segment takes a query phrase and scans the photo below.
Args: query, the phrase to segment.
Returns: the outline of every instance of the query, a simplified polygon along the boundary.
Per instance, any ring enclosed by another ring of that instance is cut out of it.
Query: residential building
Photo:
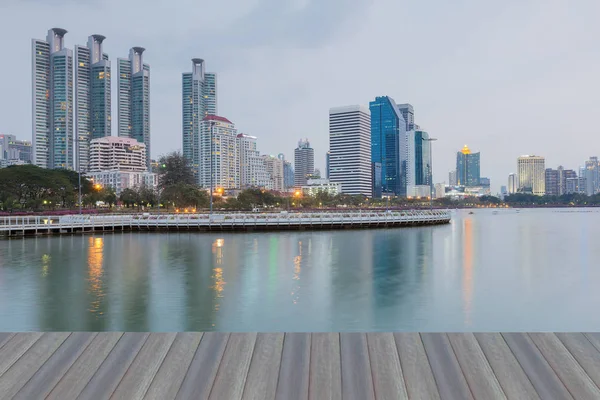
[[[146,152],[147,169],[150,170],[150,152],[151,148],[150,143],[150,65],[143,63],[143,54],[145,49],[141,47],[132,47],[130,51],[128,59],[118,59],[118,137],[127,137],[135,139],[139,142],[145,144]]]
[[[579,185],[580,187],[579,177],[575,176],[576,177],[567,177],[565,180],[565,194],[574,194],[579,193]]]
[[[480,152],[472,153],[466,144],[461,151],[457,153],[457,165],[456,169],[457,181],[457,185],[462,186],[480,186]]]
[[[263,163],[265,167],[268,178],[268,183],[267,187],[271,190],[280,191],[280,192],[285,190],[284,171],[284,161],[283,161],[277,157],[270,155],[263,155],[262,157]]]
[[[201,150],[199,172],[200,170],[200,185],[207,188],[211,186],[211,174],[213,188],[234,189],[240,187],[240,171],[237,140],[237,131],[234,124],[226,118],[219,116],[209,115],[203,118],[201,130],[210,134],[202,136]]]
[[[16,136],[7,134],[0,134],[0,160],[4,160],[8,162],[16,162],[21,161],[26,164],[31,163],[32,159],[32,144],[30,141],[22,140],[17,140]]]
[[[155,190],[158,184],[158,176],[156,173],[148,172],[140,172],[115,170],[90,172],[86,173],[86,177],[91,180],[94,184],[98,184],[104,187],[113,187],[118,197],[123,190],[128,188],[132,189],[144,186]]]
[[[515,173],[511,173],[508,177],[508,193],[511,194],[517,193],[518,189],[518,178],[516,174]]]
[[[445,183],[436,183],[434,187],[434,198],[438,199],[441,198],[445,197],[446,190],[446,186]]]
[[[90,143],[89,171],[93,172],[114,170],[125,171],[142,172],[147,171],[147,165],[145,145],[132,138],[127,138],[111,136],[107,136],[99,139],[93,139]]]
[[[410,104],[398,104],[397,107],[398,110],[402,115],[405,122],[405,131],[415,130],[419,130],[419,126],[414,124],[414,107]]]
[[[408,142],[407,159],[407,166],[405,174],[407,191],[406,194],[409,197],[431,197],[433,188],[432,181],[430,157],[430,148],[431,144],[428,133],[423,131],[416,131],[412,130],[407,133]]]
[[[503,201],[508,194],[508,191],[507,186],[502,185],[500,189],[500,197]]]
[[[298,187],[306,185],[308,177],[314,174],[314,149],[311,148],[308,139],[298,141],[298,146],[295,150],[294,155],[294,167],[295,171],[294,180],[294,185]]]
[[[291,162],[286,160],[284,162],[284,185],[285,189],[293,188],[294,186],[295,172]]]
[[[57,168],[72,169],[74,160],[73,139],[73,51],[64,47],[64,37],[67,31],[60,28],[49,29],[46,41],[32,39],[32,128],[33,160],[35,165],[45,168]]]
[[[371,175],[372,171],[371,150],[371,126],[369,109],[363,106],[356,105],[350,106],[333,108],[329,110],[330,168],[330,182],[342,184],[342,192],[353,195],[361,194],[370,197],[372,193],[372,182]]]
[[[565,169],[561,166],[558,167],[559,175],[559,195],[567,194],[567,179],[572,178],[578,178],[577,175],[576,171],[572,170],[567,170]]]
[[[325,170],[326,179],[329,179],[330,161],[330,152],[329,150],[326,154],[326,172]]]
[[[545,194],[552,196],[560,196],[560,170],[551,169],[550,167],[545,170]]]
[[[525,155],[518,158],[518,190],[522,192],[535,194],[540,196],[545,194],[545,161],[544,157],[532,155]]]
[[[342,184],[332,182],[328,179],[309,179],[306,185],[303,185],[301,188],[303,195],[311,196],[315,196],[319,193],[325,193],[331,196],[336,196],[342,192]]]
[[[586,182],[585,191],[585,195],[592,196],[600,191],[600,165],[597,157],[590,157],[590,159],[585,162],[585,167],[584,174]]]
[[[240,178],[240,188],[259,187],[268,187],[270,184],[269,178],[264,161],[257,149],[257,139],[256,137],[243,134],[237,134],[237,142],[239,162]]]
[[[76,169],[85,172],[89,170],[89,161],[90,141],[94,139],[111,136],[111,66],[108,55],[103,53],[102,46],[105,37],[101,35],[93,35],[88,38],[87,46],[76,45],[74,53],[75,59],[74,69],[75,77],[75,127]]]
[[[455,170],[453,170],[449,172],[449,186],[456,186],[458,185],[457,176],[457,171]]]
[[[203,131],[202,128],[208,126],[202,123],[203,119],[209,115],[218,115],[217,102],[217,77],[215,73],[209,73],[205,72],[205,61],[199,58],[194,58],[192,61],[192,72],[182,73],[182,132],[183,144],[182,142],[183,155],[188,159],[198,181],[200,181],[200,166],[202,165],[201,156],[203,153],[201,146],[210,142],[210,139],[206,140],[207,135],[211,135],[209,131]]]

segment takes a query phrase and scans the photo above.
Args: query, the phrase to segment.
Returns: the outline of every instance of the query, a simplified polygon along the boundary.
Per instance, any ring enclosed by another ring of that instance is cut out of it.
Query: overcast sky
[[[516,171],[516,158],[523,153],[546,156],[546,166],[576,168],[590,156],[599,154],[598,109],[600,103],[599,0],[506,0],[498,2],[471,0],[171,0],[0,0],[0,24],[4,36],[0,69],[0,132],[31,139],[31,38],[45,39],[48,28],[67,28],[66,45],[86,44],[89,34],[105,34],[104,50],[109,54],[116,72],[116,57],[126,57],[131,46],[145,46],[145,61],[151,65],[151,128],[153,156],[181,148],[181,72],[191,70],[191,57],[205,58],[208,72],[218,72],[218,113],[232,120],[240,132],[259,137],[259,149],[264,153],[283,153],[290,159],[299,138],[308,138],[315,149],[316,165],[323,171],[328,143],[328,108],[359,103],[365,105],[377,95],[390,95],[398,103],[410,102],[415,108],[415,122],[439,140],[434,145],[434,181],[448,181],[448,170],[455,168],[456,153],[464,144],[481,153],[481,175],[491,177],[493,192],[506,183],[508,173]],[[116,123],[116,99],[113,95],[113,119]]]

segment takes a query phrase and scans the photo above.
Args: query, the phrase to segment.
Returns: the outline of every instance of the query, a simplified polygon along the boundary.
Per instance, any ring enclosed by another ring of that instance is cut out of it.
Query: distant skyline
[[[600,151],[596,149],[595,114],[600,92],[600,58],[595,41],[600,31],[594,17],[600,14],[600,2],[588,0],[572,3],[556,0],[510,0],[495,4],[466,0],[455,3],[436,1],[416,2],[341,0],[277,0],[231,1],[227,3],[179,0],[166,10],[158,0],[79,2],[71,0],[4,0],[0,6],[0,22],[11,37],[3,42],[3,54],[11,54],[11,62],[0,65],[0,132],[31,140],[31,38],[42,39],[51,27],[67,28],[66,48],[85,42],[92,33],[105,35],[104,51],[114,57],[125,55],[132,46],[145,46],[145,59],[152,67],[151,93],[152,157],[181,148],[181,73],[188,70],[190,57],[203,57],[220,76],[220,113],[232,120],[240,132],[259,137],[261,152],[268,154],[284,153],[290,161],[299,138],[308,138],[316,153],[315,166],[324,171],[328,140],[328,109],[341,104],[367,105],[372,98],[386,95],[415,107],[416,123],[438,140],[433,146],[434,182],[448,181],[448,172],[454,168],[456,153],[465,143],[481,152],[481,174],[492,178],[492,193],[507,183],[508,174],[517,170],[517,158],[524,153],[545,156],[546,166],[576,169]],[[402,52],[396,55],[386,50],[402,37]],[[113,86],[113,113],[116,117],[116,90]],[[373,37],[388,38],[390,42],[373,41]],[[583,145],[565,145],[575,139]]]

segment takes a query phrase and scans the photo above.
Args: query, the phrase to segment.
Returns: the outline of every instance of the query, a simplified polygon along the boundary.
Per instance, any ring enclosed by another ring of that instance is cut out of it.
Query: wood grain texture
[[[552,333],[530,333],[530,337],[544,357],[573,397],[577,399],[600,399],[600,391],[584,370],[558,338]]]
[[[309,385],[309,400],[341,400],[342,396],[341,371],[340,337],[338,333],[312,333],[311,338],[310,372]]]
[[[123,377],[112,395],[110,399],[119,400],[140,400],[149,388],[156,373],[160,367],[176,336],[176,333],[152,333],[148,338]]]
[[[275,397],[283,348],[284,333],[260,333],[257,337],[246,381],[242,398],[246,400],[273,400]]]
[[[535,345],[529,336],[525,333],[504,333],[502,335],[508,345],[539,395],[541,399],[551,399],[555,400],[562,399],[572,399],[572,397]]]
[[[229,333],[209,332],[203,335],[187,373],[176,398],[181,400],[188,399],[194,399],[203,400],[208,398],[229,338]]]
[[[473,399],[472,394],[456,357],[446,334],[442,333],[423,333],[421,335],[426,353],[433,372],[440,395],[444,399],[461,399],[459,400]]]
[[[540,399],[536,391],[502,336],[498,333],[476,333],[475,336],[493,371],[504,392],[509,399],[525,400],[534,399]]]
[[[598,387],[600,387],[600,351],[594,347],[584,334],[580,333],[557,333],[556,335],[581,366],[596,385]]]
[[[59,381],[71,367],[91,342],[97,334],[88,332],[77,332],[71,334],[42,366],[31,378],[27,383],[17,394],[14,398],[23,400],[45,398],[52,390]]]
[[[4,345],[4,344],[8,342],[15,334],[14,333],[6,332],[0,332],[0,350]]]
[[[19,333],[12,337],[0,350],[0,376],[2,375],[44,334],[42,333],[33,332],[31,333]]]
[[[365,333],[340,333],[341,351],[342,389],[343,399],[351,399],[362,400],[375,399],[372,375],[370,364],[368,346]]]
[[[409,398],[419,400],[440,399],[437,387],[420,335],[417,333],[394,333],[394,337]]]
[[[476,339],[472,333],[448,333],[447,335],[470,389],[474,397],[478,399],[507,399],[494,373]]]
[[[87,399],[91,400],[104,399],[108,399],[112,394],[127,371],[131,364],[149,336],[148,333],[129,332],[124,334],[115,346],[80,394],[77,400],[83,400]]]
[[[214,400],[223,399],[241,399],[243,392],[252,356],[256,341],[256,333],[232,333],[229,339],[222,359],[211,391],[209,398]]]
[[[38,370],[52,355],[70,335],[69,333],[45,333],[7,370],[0,378],[0,394],[5,398],[13,398],[17,393]]]
[[[147,392],[143,399],[158,400],[174,399],[181,386],[202,337],[202,333],[187,332],[178,333],[170,349],[162,363]]]
[[[281,400],[303,400],[308,399],[308,395],[310,371],[310,356],[311,336],[307,333],[286,333],[284,339],[282,356],[278,383],[276,393],[276,399]]]
[[[118,332],[104,332],[98,334],[87,347],[50,393],[46,400],[53,400],[74,399],[79,395],[115,346],[123,334]]]
[[[392,333],[367,333],[367,339],[372,375],[375,397],[378,399],[408,399],[408,398],[395,341]]]
[[[599,352],[600,350],[600,333],[586,333],[584,334],[586,337]]]

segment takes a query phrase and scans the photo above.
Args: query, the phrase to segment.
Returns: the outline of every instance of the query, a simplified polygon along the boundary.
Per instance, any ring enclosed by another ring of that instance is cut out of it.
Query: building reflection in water
[[[91,296],[89,311],[95,314],[101,315],[101,303],[104,296],[103,287],[103,263],[104,239],[101,237],[88,237],[88,256],[87,260],[88,268],[88,292]]]
[[[463,279],[462,283],[465,324],[470,327],[471,323],[472,304],[473,288],[473,220],[468,217],[463,222],[464,235],[463,264]]]
[[[224,239],[218,237],[213,243],[212,247],[212,251],[215,257],[215,263],[216,267],[213,269],[213,273],[212,278],[214,282],[212,289],[214,290],[215,294],[215,299],[214,310],[218,312],[220,305],[217,299],[224,297],[224,288],[226,283],[223,277],[223,268],[220,266],[223,265],[223,259]]]
[[[298,254],[294,258],[293,263],[294,263],[292,280],[296,281],[300,280],[301,267],[302,259],[302,241],[298,241]],[[299,299],[300,285],[298,281],[294,287],[291,292],[292,300],[293,304],[297,304]],[[310,240],[309,242],[309,253],[310,251]]]
[[[48,254],[44,254],[41,259],[42,261],[42,277],[46,277],[48,275],[50,260],[50,255]]]

